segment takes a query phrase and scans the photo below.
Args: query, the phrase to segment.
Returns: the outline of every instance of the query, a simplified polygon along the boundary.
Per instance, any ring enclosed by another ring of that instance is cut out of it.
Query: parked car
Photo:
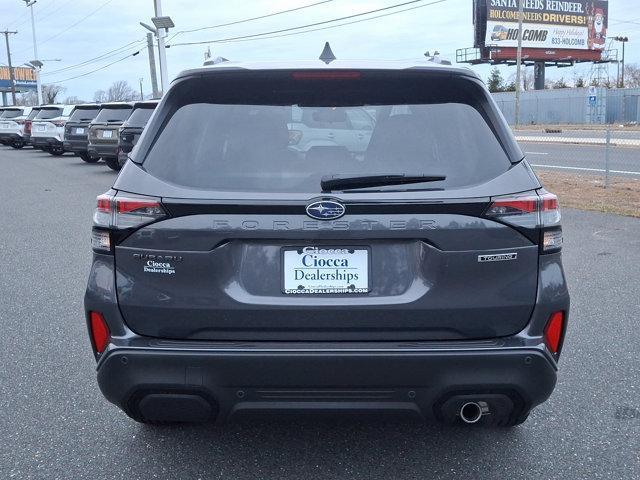
[[[63,142],[65,125],[74,107],[73,105],[44,105],[40,110],[32,122],[30,142],[35,148],[39,148],[57,156],[64,154],[64,147]]]
[[[328,152],[330,156],[341,155],[345,158],[362,158],[371,138],[372,131],[375,125],[375,120],[367,111],[360,107],[340,109],[335,109],[330,107],[298,108],[293,107],[292,112],[292,118],[288,125],[289,131],[289,144],[291,149],[306,156],[321,155]]]
[[[4,113],[8,108],[9,107],[0,107],[0,119],[1,119]],[[6,145],[8,142],[8,140],[3,140],[5,139],[0,138],[0,144]]]
[[[3,114],[0,117],[0,143],[7,144],[19,149],[24,147],[26,143],[25,136],[25,123],[33,107],[16,106],[5,109]]]
[[[88,150],[88,136],[90,123],[99,113],[101,106],[100,104],[77,104],[65,126],[64,145],[65,150],[74,153],[87,163],[94,163],[100,160],[89,155]]]
[[[115,102],[111,103],[104,103],[99,113],[90,124],[89,128],[88,143],[88,152],[91,157],[104,160],[107,165],[113,169],[118,169],[118,131],[123,122],[129,117],[133,109],[133,104],[128,102]]]
[[[94,255],[85,297],[86,323],[97,362],[97,379],[103,395],[139,422],[223,421],[245,414],[272,412],[355,412],[402,413],[449,423],[511,426],[524,422],[532,408],[547,400],[554,388],[569,314],[569,295],[561,261],[562,235],[557,197],[543,189],[483,82],[472,70],[427,62],[227,63],[181,72],[169,88],[111,189],[97,198],[92,237]],[[338,119],[357,107],[377,120],[362,155],[345,158],[351,139],[339,139],[311,159],[290,145],[290,120],[297,109]]]
[[[134,102],[133,106],[133,110],[130,116],[121,126],[119,132],[118,154],[117,171],[123,166],[137,142],[152,114],[158,103],[158,100]]]
[[[31,145],[31,141],[32,123],[35,118],[42,108],[39,106],[35,106],[37,107],[32,107],[31,111],[25,120],[24,129],[24,136],[23,136],[26,145]]]

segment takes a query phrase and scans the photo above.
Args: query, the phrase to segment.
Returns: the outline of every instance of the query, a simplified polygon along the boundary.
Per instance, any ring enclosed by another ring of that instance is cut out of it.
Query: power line
[[[206,41],[188,42],[177,43],[170,46],[200,45],[198,44],[218,43],[246,39],[287,32],[326,24],[358,17],[387,10],[425,1],[426,0],[412,0],[368,11],[337,18],[313,23],[304,25],[254,34],[231,37],[224,38]],[[427,4],[430,5],[445,2],[446,0],[437,0]]]
[[[52,75],[57,73],[75,69],[84,66],[88,65],[97,61],[106,59],[117,55],[123,53],[123,51],[131,48],[136,48],[142,43],[147,41],[143,39],[127,43],[127,44],[113,50],[104,53],[98,56],[84,61],[77,64],[72,65],[51,71],[41,73],[41,76],[45,76]]]
[[[52,84],[56,84],[63,83],[68,81],[86,76],[107,68],[113,65],[123,61],[131,57],[136,56],[141,53],[141,49],[131,54],[129,54],[115,61],[85,73],[81,74],[61,80],[49,82],[48,83]],[[143,55],[144,57],[144,52]]]
[[[209,29],[219,28],[257,20],[271,17],[316,6],[319,5],[329,3],[335,0],[323,0],[310,4],[267,14],[250,18],[209,26],[203,27],[187,30],[183,30],[175,33],[174,37],[179,34],[186,33],[191,33]]]
[[[305,30],[300,32],[293,32],[256,38],[251,38],[227,41],[228,42],[217,42],[220,43],[230,43],[251,41],[276,38],[297,35],[330,29],[368,21],[401,13],[433,5],[435,3],[440,3],[448,0],[438,0],[438,1],[426,4],[411,7],[404,9],[375,16],[368,18],[362,19],[341,23],[342,24],[328,26]]]
[[[90,17],[106,6],[114,0],[107,0],[101,5],[95,9],[87,15],[83,17],[79,20],[64,29],[53,35],[43,40],[38,42],[38,45],[41,45],[47,42],[60,36]],[[50,16],[55,13],[60,9],[57,9],[48,16]],[[30,49],[28,48],[23,50],[17,53],[20,53]],[[66,3],[60,6],[61,9]]]

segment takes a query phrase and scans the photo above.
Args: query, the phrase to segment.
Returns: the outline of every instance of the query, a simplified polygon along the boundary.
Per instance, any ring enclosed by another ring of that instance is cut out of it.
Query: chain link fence
[[[599,175],[609,184],[612,177],[623,177],[640,180],[640,129],[635,128],[631,129],[605,125],[600,128],[589,128],[576,126],[546,127],[541,129],[523,128],[514,130],[516,137],[532,166],[537,169],[554,170],[560,172]]]
[[[602,178],[605,186],[609,186],[613,178],[622,180],[629,179],[631,187],[640,190],[640,89],[579,88],[523,92],[521,97],[520,126],[513,131],[529,161],[536,169],[576,174],[598,175]],[[515,125],[515,95],[512,91],[494,94],[496,102],[510,125]]]

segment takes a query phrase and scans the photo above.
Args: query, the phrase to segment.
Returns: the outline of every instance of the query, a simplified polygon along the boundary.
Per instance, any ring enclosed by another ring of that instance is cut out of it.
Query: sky
[[[185,69],[201,66],[208,45],[214,55],[234,60],[261,60],[314,59],[319,56],[325,41],[329,41],[336,56],[341,59],[398,59],[421,58],[425,51],[439,50],[443,57],[455,61],[455,50],[473,46],[472,0],[446,0],[429,5],[433,0],[426,0],[376,14],[355,18],[351,21],[419,6],[412,10],[339,27],[295,35],[221,43],[214,40],[291,28],[385,7],[409,0],[332,0],[307,8],[267,18],[193,32],[182,31],[227,23],[320,2],[322,0],[162,0],[163,14],[171,17],[177,26],[170,30],[167,57],[169,79]],[[141,78],[144,94],[150,93],[151,85],[145,39],[146,30],[139,25],[140,20],[149,24],[154,13],[152,0],[38,0],[34,7],[39,58],[44,61],[42,83],[58,82],[66,88],[62,98],[72,95],[91,102],[96,90],[106,90],[114,81],[125,80],[137,90]],[[0,0],[0,30],[18,30],[17,34],[10,36],[13,63],[16,67],[34,58],[30,16],[23,0]],[[640,63],[640,12],[640,3],[636,0],[610,0],[608,36],[625,35],[629,37],[626,56],[627,63]],[[584,64],[569,68],[547,68],[547,78],[553,80],[562,76],[569,81],[578,76],[589,77],[591,65]],[[2,35],[0,41],[0,64],[8,63]],[[486,80],[491,66],[472,67]],[[515,67],[501,67],[506,80],[515,74]],[[183,42],[212,41],[199,45],[177,45]],[[611,74],[615,76],[616,66],[610,65]],[[112,63],[116,63],[93,73],[88,73]],[[97,61],[93,58],[109,53]]]

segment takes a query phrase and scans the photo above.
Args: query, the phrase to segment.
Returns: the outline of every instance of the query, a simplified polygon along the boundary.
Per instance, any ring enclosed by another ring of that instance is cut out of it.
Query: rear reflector
[[[90,315],[91,336],[96,353],[103,353],[109,342],[110,334],[109,329],[103,316],[101,313],[92,311]]]
[[[549,350],[554,354],[558,353],[561,345],[564,328],[565,317],[564,312],[560,311],[552,314],[548,321],[544,331],[544,336],[545,342]]]
[[[291,73],[293,80],[355,80],[361,78],[361,73],[358,71],[353,71],[333,70],[331,71],[299,71]]]

